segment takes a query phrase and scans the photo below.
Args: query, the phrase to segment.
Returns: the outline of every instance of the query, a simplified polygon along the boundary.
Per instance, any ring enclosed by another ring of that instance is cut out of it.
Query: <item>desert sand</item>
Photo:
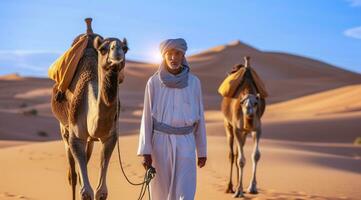
[[[206,167],[198,170],[198,181],[196,199],[233,199],[232,195],[224,193],[228,177],[229,168],[222,114],[219,110],[221,98],[216,92],[219,85],[234,64],[242,62],[243,56],[248,55],[252,58],[251,63],[265,83],[270,95],[267,101],[268,105],[263,120],[263,133],[260,146],[261,156],[258,173],[259,194],[255,195],[245,194],[245,199],[361,199],[361,147],[353,144],[355,138],[361,136],[361,75],[312,59],[284,53],[262,51],[238,41],[228,43],[188,56],[192,72],[201,79],[205,105],[209,153],[208,161]],[[19,199],[70,199],[70,188],[67,183],[67,166],[64,148],[58,128],[58,123],[52,115],[49,105],[52,81],[45,78],[22,77],[16,74],[0,77],[0,199],[8,200]],[[157,64],[128,61],[126,68],[126,78],[120,89],[122,109],[119,122],[120,148],[126,172],[133,181],[141,181],[144,171],[136,154],[139,127],[143,98],[143,92],[147,78],[157,70]],[[109,199],[136,199],[139,189],[128,185],[121,173],[115,149],[109,168],[108,179]],[[91,182],[94,189],[98,177],[99,155],[99,144],[96,144],[92,158],[88,166]],[[248,187],[251,171],[251,159],[252,141],[249,137],[245,149],[247,162],[245,169],[244,188]]]

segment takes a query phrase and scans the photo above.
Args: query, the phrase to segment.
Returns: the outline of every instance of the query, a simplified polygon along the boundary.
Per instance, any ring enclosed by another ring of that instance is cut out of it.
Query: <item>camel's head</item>
[[[244,127],[246,129],[251,129],[254,127],[254,123],[257,116],[257,112],[260,100],[260,94],[255,95],[253,94],[247,94],[241,99],[240,103],[241,103],[243,117]]]
[[[124,68],[125,64],[125,55],[128,50],[127,41],[124,37],[123,41],[122,41],[116,38],[109,38],[103,39],[99,37],[96,37],[93,43],[94,47],[98,52],[98,65],[103,69],[107,71],[110,70],[118,72],[122,70]]]
[[[253,94],[246,94],[241,100],[242,107],[242,111],[243,115],[247,118],[252,118],[256,115],[258,107],[258,104],[260,100],[260,94],[255,95]]]

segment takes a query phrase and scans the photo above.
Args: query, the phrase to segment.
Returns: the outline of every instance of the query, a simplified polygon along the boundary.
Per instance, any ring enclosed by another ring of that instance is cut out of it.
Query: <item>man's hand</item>
[[[207,157],[199,157],[198,160],[198,167],[200,168],[204,167],[206,163]]]
[[[142,164],[146,170],[147,168],[148,170],[148,166],[149,168],[152,164],[152,158],[150,154],[145,154],[147,155],[143,155],[143,159]]]

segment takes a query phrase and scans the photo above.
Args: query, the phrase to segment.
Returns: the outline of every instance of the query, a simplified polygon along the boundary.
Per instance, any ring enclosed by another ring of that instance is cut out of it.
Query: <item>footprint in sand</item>
[[[7,192],[6,192],[1,194],[0,193],[0,198],[3,200],[10,200],[19,199],[30,200],[30,198],[25,197],[27,196],[21,195],[12,194]]]
[[[349,198],[345,196],[335,197],[329,197],[317,195],[309,194],[305,193],[307,192],[299,191],[283,192],[279,192],[275,190],[271,189],[267,190],[263,190],[265,191],[260,190],[259,196],[260,194],[260,199],[271,199],[269,198],[276,199],[285,199],[302,200],[306,200],[310,199],[317,200],[338,199],[349,199]]]
[[[0,197],[14,197],[15,195],[5,192],[5,193],[0,194]]]

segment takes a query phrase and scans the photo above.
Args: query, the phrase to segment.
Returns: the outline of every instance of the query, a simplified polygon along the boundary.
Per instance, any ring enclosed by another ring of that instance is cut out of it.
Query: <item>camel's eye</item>
[[[125,54],[129,49],[125,44],[122,48]]]
[[[102,46],[99,50],[102,55],[105,55],[107,53],[108,49],[108,45],[103,45],[105,46]]]
[[[106,41],[105,43],[104,41],[103,45],[102,43],[98,49],[101,54],[104,55],[108,52],[109,48],[109,42]]]

